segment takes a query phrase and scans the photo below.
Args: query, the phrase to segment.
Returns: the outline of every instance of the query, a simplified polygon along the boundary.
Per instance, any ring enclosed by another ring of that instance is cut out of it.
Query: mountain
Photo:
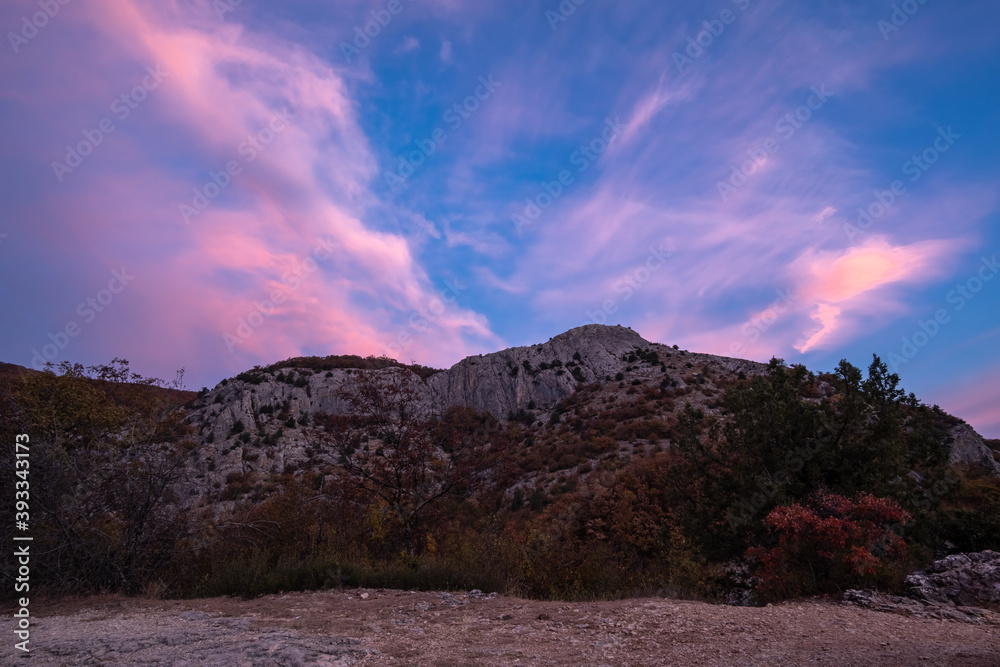
[[[545,343],[469,357],[446,370],[418,369],[425,402],[440,412],[451,406],[468,406],[504,419],[523,410],[533,410],[545,417],[555,405],[577,392],[580,385],[610,383],[608,392],[625,379],[634,384],[666,380],[683,392],[689,385],[700,386],[698,368],[707,367],[725,377],[764,372],[766,365],[755,362],[681,351],[662,344],[650,343],[629,328],[588,324],[556,336]],[[338,396],[340,390],[351,387],[354,368],[350,367],[349,359],[361,360],[357,357],[333,357],[324,359],[293,359],[264,368],[259,367],[223,382],[201,399],[192,415],[216,414],[213,434],[222,438],[236,420],[252,420],[259,407],[289,401],[293,415],[321,413],[345,415],[348,407]],[[223,407],[216,409],[206,405],[221,403]],[[410,368],[393,364],[387,368]],[[284,381],[277,381],[278,374],[284,374]],[[714,389],[711,383],[704,389]]]
[[[169,590],[186,594],[250,594],[343,584],[388,586],[489,588],[543,597],[620,596],[651,589],[742,602],[750,595],[785,597],[881,583],[890,587],[937,555],[1000,548],[1000,469],[993,448],[966,423],[899,390],[897,378],[876,358],[865,372],[844,361],[831,373],[704,354],[646,340],[628,328],[587,324],[537,344],[469,357],[444,370],[406,364],[384,357],[300,357],[249,370],[196,393],[175,391],[130,372],[125,361],[56,375],[0,366],[0,431],[11,442],[17,433],[31,432],[32,490],[38,506],[36,545],[57,556],[40,565],[39,581],[71,590]],[[798,534],[782,552],[775,530]],[[795,543],[814,533],[830,544]],[[14,495],[13,476],[0,489]],[[0,536],[12,538],[14,518]]]
[[[768,364],[688,351],[648,341],[629,328],[593,324],[575,328],[539,344],[468,357],[445,370],[406,366],[390,360],[354,357],[300,358],[256,368],[224,381],[188,405],[189,421],[197,426],[201,444],[197,466],[207,485],[217,486],[233,476],[256,472],[276,474],[317,462],[310,452],[315,441],[313,423],[316,416],[350,414],[344,394],[353,392],[360,368],[386,375],[412,375],[424,408],[439,415],[452,406],[468,406],[506,420],[522,421],[544,432],[567,410],[566,403],[572,400],[575,413],[611,402],[644,404],[622,414],[606,435],[634,436],[640,431],[648,437],[628,437],[623,443],[633,452],[646,452],[669,445],[670,423],[686,403],[709,414],[718,413],[720,395],[729,384],[741,378],[764,374]],[[1000,476],[1000,465],[981,436],[963,421],[948,417],[952,462],[983,467]],[[816,383],[816,400],[834,395],[834,388],[822,373]]]
[[[165,405],[186,407],[188,421],[197,428],[198,452],[190,464],[201,484],[196,496],[201,498],[234,474],[261,473],[277,474],[315,462],[309,452],[316,439],[316,417],[350,414],[350,407],[343,395],[353,392],[359,372],[368,371],[387,376],[402,374],[412,378],[424,410],[440,415],[453,406],[465,406],[491,414],[501,421],[515,420],[547,433],[571,404],[575,414],[614,402],[620,407],[631,403],[631,411],[624,409],[611,429],[603,422],[593,424],[633,452],[644,452],[670,445],[670,423],[686,404],[711,415],[719,412],[719,398],[727,386],[736,380],[766,373],[769,366],[758,362],[687,351],[674,346],[647,341],[628,327],[591,324],[577,327],[541,343],[465,358],[447,370],[405,365],[387,358],[345,356],[294,358],[265,367],[256,367],[198,393],[158,387]],[[951,462],[983,468],[1000,476],[1000,465],[992,454],[999,441],[986,442],[969,424],[947,415]],[[0,382],[8,383],[23,373],[37,373],[13,364],[0,364]],[[815,400],[834,395],[828,376],[818,375]]]

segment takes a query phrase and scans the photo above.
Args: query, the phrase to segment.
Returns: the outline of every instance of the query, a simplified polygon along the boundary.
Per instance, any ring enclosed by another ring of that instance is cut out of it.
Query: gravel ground
[[[10,640],[2,656],[4,664],[87,665],[221,665],[233,666],[356,665],[430,665],[434,666],[507,665],[879,665],[1000,665],[1000,625],[992,614],[976,622],[915,618],[819,600],[796,601],[763,608],[729,607],[655,598],[579,603],[544,602],[479,594],[426,593],[367,589],[278,595],[249,600],[225,598],[171,601],[101,597],[32,601],[31,660],[19,660]]]

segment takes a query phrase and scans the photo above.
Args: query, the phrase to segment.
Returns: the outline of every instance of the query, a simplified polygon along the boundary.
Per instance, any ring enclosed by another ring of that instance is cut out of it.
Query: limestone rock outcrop
[[[417,391],[426,412],[439,414],[453,406],[466,406],[490,413],[502,420],[515,416],[546,423],[559,403],[587,385],[599,382],[605,394],[630,394],[642,390],[637,385],[668,386],[697,407],[711,411],[726,381],[766,373],[767,365],[753,361],[692,352],[648,341],[627,327],[590,324],[572,329],[543,343],[469,357],[444,370],[391,366],[372,371],[388,382],[405,377]],[[282,473],[304,464],[316,454],[318,438],[308,430],[315,427],[317,415],[346,415],[350,407],[342,394],[351,392],[362,370],[322,365],[323,359],[301,364],[293,359],[265,369],[256,368],[224,381],[190,405],[187,418],[195,425],[204,446],[191,466],[200,488],[219,488],[229,480],[252,473]],[[993,458],[992,450],[972,428],[961,422],[949,431],[952,462],[983,466],[1000,476],[1000,465]]]
[[[987,445],[982,437],[966,423],[962,422],[952,427],[949,432],[951,450],[950,457],[951,462],[972,466],[979,466],[991,471],[996,475],[1000,475],[1000,463],[995,458],[992,449]]]
[[[990,608],[1000,610],[1000,553],[988,550],[974,553],[951,555],[935,562],[926,570],[909,575],[906,580],[907,596],[927,603]]]
[[[980,624],[1000,625],[1000,586],[1000,552],[988,551],[951,555],[935,562],[925,570],[909,575],[906,580],[906,595],[895,596],[868,590],[849,590],[844,592],[844,602],[876,610],[921,618],[949,619]]]

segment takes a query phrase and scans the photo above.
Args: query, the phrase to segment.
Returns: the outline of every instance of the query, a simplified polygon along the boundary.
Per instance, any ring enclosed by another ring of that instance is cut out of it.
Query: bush
[[[1000,550],[1000,485],[997,480],[983,473],[970,471],[961,477],[954,491],[937,513],[936,518],[939,525],[940,539],[953,543],[955,551],[970,552],[986,550]]]
[[[911,517],[894,501],[864,494],[852,500],[839,495],[819,493],[811,497],[806,505],[797,504],[777,507],[768,514],[765,523],[778,543],[770,548],[760,546],[749,548],[747,558],[757,563],[757,574],[760,578],[759,591],[766,597],[784,597],[838,592],[845,588],[871,587],[877,583],[899,583],[885,580],[893,576],[893,567],[906,559],[906,542],[889,527],[905,525]]]
[[[236,379],[252,385],[259,385],[266,379],[259,366],[255,366],[252,370],[241,373],[234,378]]]
[[[30,433],[32,555],[43,555],[31,561],[31,591],[46,588],[57,594],[113,591],[133,594],[146,590],[150,582],[169,587],[176,582],[184,559],[179,555],[192,532],[187,513],[174,500],[185,488],[186,462],[194,448],[193,429],[180,411],[165,411],[167,395],[160,381],[132,373],[126,360],[116,359],[108,365],[85,367],[65,362],[54,370],[20,375],[9,387],[0,380],[0,439],[11,444],[0,457],[11,471],[15,470],[15,434]],[[23,477],[7,476],[0,484],[5,496],[26,504],[27,472]],[[12,510],[0,531],[0,537],[10,545],[15,515]],[[0,563],[0,576],[13,581],[16,560]],[[26,459],[16,458],[18,471],[27,470]]]

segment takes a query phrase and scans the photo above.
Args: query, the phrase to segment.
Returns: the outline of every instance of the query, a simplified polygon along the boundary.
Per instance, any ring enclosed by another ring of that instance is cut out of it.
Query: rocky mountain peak
[[[468,405],[502,418],[525,409],[538,409],[544,411],[575,392],[580,384],[609,381],[636,363],[636,369],[643,366],[660,368],[661,360],[676,351],[664,345],[647,341],[630,328],[592,324],[571,329],[539,344],[510,348],[497,352],[463,359],[450,369],[427,379],[427,384],[442,405]],[[710,355],[691,355],[703,362],[708,359],[722,360]],[[747,368],[764,368],[753,362],[743,362]]]
[[[561,343],[578,344],[582,341],[599,341],[604,342],[615,341],[621,344],[632,346],[640,346],[651,344],[630,328],[619,325],[613,325],[589,324],[573,328],[550,339],[549,343]]]
[[[352,392],[360,373],[371,372],[389,377],[403,375],[412,383],[425,410],[439,414],[454,406],[471,407],[499,418],[542,424],[557,422],[566,400],[582,391],[577,407],[627,404],[648,394],[665,403],[657,420],[687,404],[710,413],[717,409],[720,396],[730,381],[765,373],[767,365],[753,361],[696,353],[648,341],[628,327],[591,324],[568,330],[541,343],[467,357],[446,370],[404,366],[382,358],[340,357],[292,359],[264,368],[256,368],[224,381],[191,405],[189,416],[209,448],[203,455],[214,460],[213,481],[252,469],[282,471],[288,463],[308,459],[309,429],[318,415],[345,415],[351,409],[343,394]],[[966,424],[958,424],[948,433],[952,462],[985,468],[1000,475],[1000,465],[994,459],[992,449]],[[833,388],[820,382],[819,392],[829,395]]]

